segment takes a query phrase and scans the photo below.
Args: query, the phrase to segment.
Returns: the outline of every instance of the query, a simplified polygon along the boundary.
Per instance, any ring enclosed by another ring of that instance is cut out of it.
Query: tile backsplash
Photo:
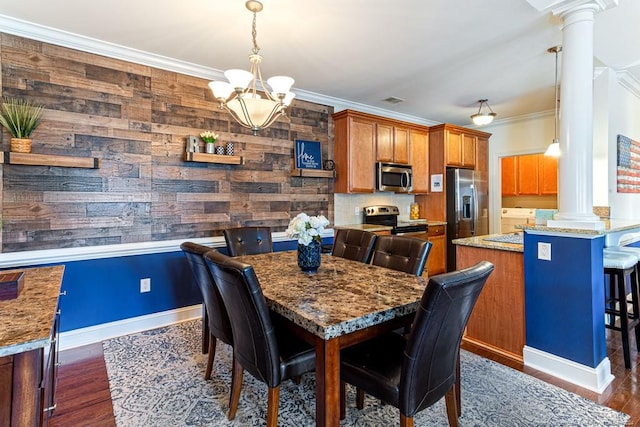
[[[387,192],[378,192],[369,194],[344,194],[338,193],[334,194],[334,211],[335,225],[339,225],[358,224],[362,223],[362,211],[363,207],[375,205],[393,205],[398,207],[400,212],[399,220],[408,220],[410,205],[415,199],[414,195],[398,194]]]

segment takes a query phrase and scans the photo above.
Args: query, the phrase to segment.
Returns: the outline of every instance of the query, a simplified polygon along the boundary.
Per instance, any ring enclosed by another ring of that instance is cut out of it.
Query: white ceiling
[[[562,43],[561,21],[549,12],[539,12],[527,0],[321,0],[263,0],[264,9],[257,17],[258,43],[264,57],[262,68],[264,77],[279,74],[290,75],[296,79],[294,90],[315,93],[430,121],[470,125],[469,116],[477,111],[477,99],[487,98],[498,120],[553,110],[555,57],[546,50]],[[248,56],[251,46],[251,13],[244,7],[244,0],[100,0],[0,0],[0,15],[218,70],[249,67]],[[619,5],[596,15],[594,34],[594,64],[628,72],[640,83],[640,0],[619,0]],[[389,97],[403,98],[404,102],[394,105],[381,101]]]

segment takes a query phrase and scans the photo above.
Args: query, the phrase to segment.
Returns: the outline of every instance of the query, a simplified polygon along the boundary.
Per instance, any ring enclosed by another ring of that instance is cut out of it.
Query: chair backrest
[[[382,235],[376,237],[372,257],[372,264],[404,272],[418,276],[422,275],[432,244],[431,242],[424,240],[405,236],[387,235]]]
[[[241,227],[237,228],[227,229],[223,231],[229,255],[234,256],[251,255],[263,253],[273,252],[273,247],[270,227]]]
[[[234,355],[241,366],[256,378],[264,382],[270,387],[278,386],[281,380],[280,363],[279,359],[280,355],[274,328],[267,305],[253,267],[218,252],[210,251],[205,256],[205,261],[223,298],[231,322],[234,342]]]
[[[373,233],[361,230],[353,229],[338,229],[334,241],[331,255],[366,263],[370,263],[373,248],[377,235]]]
[[[436,402],[444,396],[456,380],[456,368],[459,349],[463,333],[472,310],[485,283],[494,268],[493,264],[486,261],[482,261],[474,266],[460,270],[435,276],[430,278],[419,305],[406,346],[403,363],[399,388],[399,405],[402,413],[411,416]]]
[[[214,336],[227,344],[232,345],[233,341],[231,326],[227,312],[221,296],[213,281],[211,274],[203,258],[205,253],[216,250],[209,247],[190,242],[185,242],[181,244],[181,248],[187,259],[192,271],[195,280],[202,294],[207,314],[209,330]]]

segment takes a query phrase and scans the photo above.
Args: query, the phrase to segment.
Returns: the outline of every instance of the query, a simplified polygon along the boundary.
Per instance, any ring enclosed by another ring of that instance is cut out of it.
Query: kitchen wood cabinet
[[[410,163],[410,151],[409,128],[402,126],[392,124],[394,123],[377,122],[376,143],[376,160],[382,162],[388,162],[406,164]]]
[[[430,187],[429,162],[429,137],[427,129],[411,128],[409,132],[410,139],[411,159],[411,163],[413,170],[413,188],[412,193],[417,194],[425,194],[429,193]]]
[[[336,178],[333,190],[337,193],[373,193],[375,189],[375,149],[377,129],[377,124],[372,116],[347,110],[334,114],[335,128],[334,151],[336,171]]]
[[[445,178],[447,166],[462,167],[458,165],[449,165],[450,151],[449,136],[454,135],[455,140],[453,152],[457,149],[460,154],[460,161],[462,165],[462,150],[469,151],[471,146],[475,146],[475,150],[471,157],[474,161],[473,169],[488,177],[488,145],[491,134],[473,129],[469,129],[449,124],[442,124],[429,127],[428,141],[429,149],[429,177],[436,175],[442,175],[443,180],[442,191],[416,195],[415,201],[420,205],[421,217],[426,218],[431,221],[446,221],[446,182]],[[466,164],[470,165],[469,156],[465,156]],[[469,136],[464,144],[462,135]],[[466,169],[472,166],[465,166]]]
[[[557,158],[543,155],[544,154],[532,154],[501,158],[502,167],[501,178],[502,196],[545,195],[553,195],[557,194]]]
[[[456,268],[460,269],[472,266],[481,261],[485,260],[494,264],[494,270],[487,280],[468,321],[463,340],[481,348],[493,354],[508,358],[519,362],[523,362],[523,350],[525,343],[524,258],[522,252],[517,252],[457,245],[456,250]]]
[[[15,300],[3,301],[3,310],[0,314],[0,324],[6,325],[11,332],[0,336],[0,354],[5,354],[0,359],[0,426],[36,426],[47,425],[47,419],[55,409],[55,390],[57,370],[57,349],[59,316],[58,299],[64,266],[47,267],[24,269],[25,276],[24,288]]]
[[[440,274],[446,272],[446,225],[428,226],[428,239],[432,244],[429,256],[427,262],[427,271],[429,276]]]
[[[476,144],[477,137],[467,133],[458,129],[445,129],[445,138],[444,143],[446,148],[445,152],[446,156],[446,160],[445,162],[447,166],[452,166],[468,168],[475,168]]]
[[[388,162],[412,165],[414,174],[414,192],[416,192],[416,179],[420,193],[428,191],[429,157],[428,128],[413,124],[350,110],[344,110],[333,115],[335,126],[334,153],[336,168],[336,178],[334,186],[335,193],[371,193],[375,191],[375,165],[376,161]],[[418,144],[412,149],[414,141]]]
[[[517,175],[517,158],[514,156],[510,157],[503,157],[501,160],[501,174],[502,178],[501,182],[502,196],[517,196],[517,183],[516,179]]]

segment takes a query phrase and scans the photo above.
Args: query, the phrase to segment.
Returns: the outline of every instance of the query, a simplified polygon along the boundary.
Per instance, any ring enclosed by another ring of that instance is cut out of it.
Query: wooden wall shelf
[[[239,165],[244,164],[243,156],[234,156],[211,154],[205,153],[189,152],[185,152],[184,159],[185,161],[196,162],[212,163],[223,164],[232,164]]]
[[[2,152],[2,156],[0,156],[0,163],[6,164],[17,165],[46,166],[77,168],[98,169],[101,165],[101,159],[89,157],[78,157],[54,155],[26,153],[12,152]]]
[[[335,170],[327,170],[305,169],[299,169],[293,168],[291,172],[291,176],[296,177],[301,177],[322,178],[335,178]]]

